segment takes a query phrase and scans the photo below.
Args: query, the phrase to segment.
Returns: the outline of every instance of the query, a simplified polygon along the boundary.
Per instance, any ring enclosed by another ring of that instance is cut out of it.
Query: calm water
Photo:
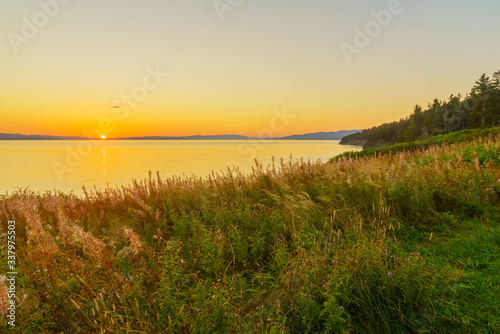
[[[112,187],[129,184],[132,179],[142,179],[148,177],[148,172],[160,172],[161,177],[189,175],[206,176],[212,171],[219,172],[231,165],[237,166],[244,172],[250,172],[256,158],[266,166],[270,163],[273,156],[278,160],[283,157],[287,161],[290,157],[326,161],[331,157],[346,151],[359,151],[361,147],[338,145],[338,141],[273,141],[265,143],[258,141],[237,140],[233,141],[96,141],[92,142],[88,141],[0,141],[0,194],[10,193],[20,187],[42,192],[55,189],[82,195],[82,186],[103,188],[107,186]]]

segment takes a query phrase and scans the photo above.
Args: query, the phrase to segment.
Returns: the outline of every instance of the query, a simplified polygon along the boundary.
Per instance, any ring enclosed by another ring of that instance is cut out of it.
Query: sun
[[[101,135],[101,139],[106,139],[107,137],[105,135]]]

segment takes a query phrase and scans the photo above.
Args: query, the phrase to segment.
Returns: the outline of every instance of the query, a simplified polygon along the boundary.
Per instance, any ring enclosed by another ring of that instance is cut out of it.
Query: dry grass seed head
[[[129,229],[124,229],[124,234],[127,238],[132,247],[137,251],[139,251],[142,249],[143,245],[138,236],[133,230]]]

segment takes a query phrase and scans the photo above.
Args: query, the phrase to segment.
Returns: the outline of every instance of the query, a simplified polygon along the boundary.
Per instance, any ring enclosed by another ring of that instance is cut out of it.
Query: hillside
[[[60,136],[38,135],[32,135],[14,134],[0,133],[0,140],[81,140],[86,139],[83,137]]]
[[[447,102],[436,99],[425,109],[416,104],[413,114],[399,121],[383,124],[343,138],[340,144],[361,145],[365,148],[377,148],[394,144],[419,140],[435,135],[449,133],[466,129],[472,129],[492,127],[500,124],[500,71],[497,71],[491,78],[483,74],[473,87],[468,95],[463,99],[460,94],[451,96]]]
[[[62,193],[41,195],[22,190],[10,196],[0,198],[1,234],[6,237],[8,221],[15,221],[17,268],[17,329],[23,333],[133,333],[417,333],[495,333],[500,327],[500,149],[498,128],[486,134],[480,131],[463,132],[457,140],[441,137],[414,149],[402,148],[358,156],[341,156],[326,164],[284,161],[266,170],[258,164],[251,175],[242,175],[236,170],[206,178],[151,178],[120,189],[89,192],[82,198]],[[5,319],[8,287],[5,276],[0,276],[0,331],[8,331]],[[2,262],[7,262],[7,243],[1,243]]]
[[[279,138],[279,139],[284,140],[340,140],[347,135],[355,133],[359,131],[360,130],[341,130],[343,131],[329,132],[323,132],[311,133],[300,135],[295,135],[284,137]]]
[[[441,135],[437,135],[413,142],[407,142],[375,148],[365,149],[361,151],[351,152],[346,152],[331,159],[330,161],[336,161],[347,158],[348,159],[355,159],[365,157],[375,157],[383,155],[418,151],[427,149],[432,146],[446,144],[446,145],[455,144],[469,144],[475,141],[497,138],[500,136],[500,127],[495,127],[491,128],[470,130],[464,130]]]

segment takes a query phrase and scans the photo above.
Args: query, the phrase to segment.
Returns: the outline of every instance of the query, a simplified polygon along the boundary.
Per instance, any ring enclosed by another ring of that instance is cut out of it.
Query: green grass
[[[489,128],[476,130],[464,130],[440,135],[432,136],[426,139],[410,142],[400,143],[380,148],[365,149],[357,152],[346,152],[337,156],[332,158],[329,162],[337,161],[346,158],[353,159],[367,157],[374,157],[382,155],[393,154],[400,152],[414,152],[418,150],[425,150],[432,146],[445,144],[447,145],[463,143],[468,143],[476,141],[487,140],[497,137],[500,133],[500,127]]]
[[[500,182],[498,132],[455,134],[442,144],[388,154],[333,159],[332,163],[282,162],[266,169],[257,164],[252,174],[243,175],[234,170],[208,178],[170,179],[150,178],[121,189],[89,193],[83,198],[62,194],[37,194],[24,191],[0,199],[1,234],[5,233],[8,220],[15,220],[18,263],[18,317],[15,331],[26,333],[429,333],[495,333],[499,331]],[[5,313],[7,283],[0,276],[0,314]],[[1,241],[2,265],[6,264],[6,241]],[[5,315],[0,315],[0,332],[8,330]]]
[[[462,332],[487,333],[496,333],[500,328],[500,233],[499,227],[491,228],[481,226],[475,230],[469,231],[465,230],[452,238],[447,242],[428,246],[426,250],[431,254],[435,262],[447,272],[460,272],[460,278],[449,285],[450,291],[447,299],[436,304],[434,311],[442,326],[460,328]]]

